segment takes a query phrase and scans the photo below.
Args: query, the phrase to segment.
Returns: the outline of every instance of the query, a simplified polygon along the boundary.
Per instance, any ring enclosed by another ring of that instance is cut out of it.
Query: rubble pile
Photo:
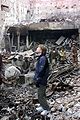
[[[28,119],[29,119],[29,115],[31,115],[34,109],[34,104],[32,103],[34,98],[35,98],[35,93],[37,92],[33,92],[33,88],[29,87],[30,86],[22,85],[24,86],[11,87],[3,86],[6,87],[1,90],[0,99],[0,120],[3,116],[4,119],[5,116],[9,116],[11,119],[12,120],[12,119],[15,120],[18,118],[22,117],[22,119],[28,115]]]
[[[49,105],[51,109],[50,113],[46,116],[42,116],[36,111],[36,107],[39,106],[37,94],[37,90],[34,84],[32,83],[31,82],[33,76],[34,68],[36,63],[37,57],[36,57],[34,52],[38,43],[35,43],[34,41],[34,45],[31,50],[20,52],[8,54],[9,53],[5,54],[3,52],[3,61],[4,63],[6,76],[4,77],[8,78],[8,79],[4,80],[6,84],[2,84],[0,87],[0,119],[3,120],[76,120],[80,119],[80,62],[80,58],[79,49],[78,52],[78,58],[79,56],[78,63],[78,67],[77,65],[73,65],[70,59],[71,49],[72,48],[68,49],[67,50],[66,45],[69,41],[69,39],[67,39],[63,36],[62,36],[55,42],[57,43],[53,43],[48,41],[45,42],[45,46],[47,47],[47,55],[49,60],[50,60],[49,55],[52,49],[54,52],[54,47],[58,46],[57,47],[57,53],[61,52],[60,51],[61,46],[63,45],[66,50],[66,61],[60,61],[60,56],[57,56],[57,60],[55,57],[55,65],[54,63],[54,59],[50,64],[50,74],[48,78],[48,83],[46,92],[48,100]],[[13,78],[16,74],[15,75],[15,70],[13,71],[14,66],[19,72],[19,75],[17,72],[17,76],[20,78]],[[23,69],[23,63],[24,61],[24,66],[26,66],[27,67]],[[13,81],[17,81],[16,84],[14,84],[15,82]],[[10,83],[9,85],[10,81],[12,81],[11,85]],[[11,79],[9,82],[9,78],[12,78]],[[26,63],[30,62],[29,63],[29,64]],[[25,78],[23,77],[24,75],[25,77]]]
[[[38,104],[37,95],[37,91],[34,85],[27,85],[26,83],[22,85],[16,85],[15,87],[10,85],[3,85],[0,91],[0,119],[3,120],[38,120],[45,120],[43,119],[50,120],[78,120],[80,117],[80,69],[78,68],[79,69],[74,69],[71,73],[69,79],[71,78],[69,86],[73,86],[71,87],[65,87],[65,89],[60,88],[61,85],[57,86],[55,90],[53,90],[51,91],[55,93],[49,96],[50,92],[49,90],[51,85],[47,88],[47,92],[48,102],[51,108],[51,112],[48,114],[46,118],[45,118],[38,113],[37,112],[35,109]]]

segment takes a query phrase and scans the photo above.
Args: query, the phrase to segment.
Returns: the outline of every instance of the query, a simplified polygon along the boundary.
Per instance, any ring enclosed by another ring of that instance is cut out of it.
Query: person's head
[[[38,46],[36,50],[36,52],[39,56],[43,54],[44,56],[46,54],[46,50],[47,51],[45,46],[41,44],[39,45]]]

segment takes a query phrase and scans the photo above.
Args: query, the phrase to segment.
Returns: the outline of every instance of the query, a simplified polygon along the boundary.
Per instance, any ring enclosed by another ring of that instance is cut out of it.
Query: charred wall
[[[72,36],[73,35],[78,36],[78,29],[64,29],[60,30],[33,30],[29,31],[29,41],[31,39],[33,41],[38,42],[42,42],[40,43],[47,41],[45,40],[53,41],[53,43],[59,38],[62,36],[64,36],[66,38],[71,38]]]

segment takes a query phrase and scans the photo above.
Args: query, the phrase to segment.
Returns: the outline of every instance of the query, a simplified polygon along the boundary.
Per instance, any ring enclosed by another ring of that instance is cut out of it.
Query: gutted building
[[[80,1],[78,0],[57,0],[59,1],[53,0],[23,0],[25,1],[19,0],[6,0],[9,1],[9,12],[6,13],[5,22],[6,26],[8,26],[9,30],[6,30],[10,33],[8,35],[8,39],[9,39],[7,43],[11,44],[11,46],[16,46],[18,50],[19,49],[21,44],[25,44],[26,45],[28,43],[27,40],[32,41],[41,40],[43,41],[49,39],[51,40],[56,38],[56,39],[60,37],[61,36],[68,37],[70,38],[73,34],[77,36],[78,36],[78,41],[80,38],[80,17]],[[2,11],[5,6],[1,6]],[[8,9],[8,5],[7,8],[5,9]],[[20,41],[20,45],[19,43]],[[6,39],[5,40],[6,42]]]
[[[27,0],[21,1],[23,0],[0,0],[0,50],[3,46],[4,48],[4,40],[5,42],[3,34],[7,34],[6,33],[9,27],[5,27],[8,26],[14,26],[12,25],[24,23],[27,21],[29,21],[30,15],[26,15],[30,12],[28,12],[30,8],[30,5],[29,0],[25,1]],[[9,42],[9,41],[10,40],[6,41]]]

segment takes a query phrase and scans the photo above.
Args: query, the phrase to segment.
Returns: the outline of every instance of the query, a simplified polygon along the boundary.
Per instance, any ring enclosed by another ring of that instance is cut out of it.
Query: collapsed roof
[[[18,31],[23,34],[26,34],[28,30],[55,30],[59,29],[57,30],[66,29],[76,29],[77,27],[73,24],[69,22],[40,22],[38,23],[34,23],[23,25],[23,24],[11,26],[9,27],[8,32],[12,33],[13,32],[17,33],[16,32]]]

